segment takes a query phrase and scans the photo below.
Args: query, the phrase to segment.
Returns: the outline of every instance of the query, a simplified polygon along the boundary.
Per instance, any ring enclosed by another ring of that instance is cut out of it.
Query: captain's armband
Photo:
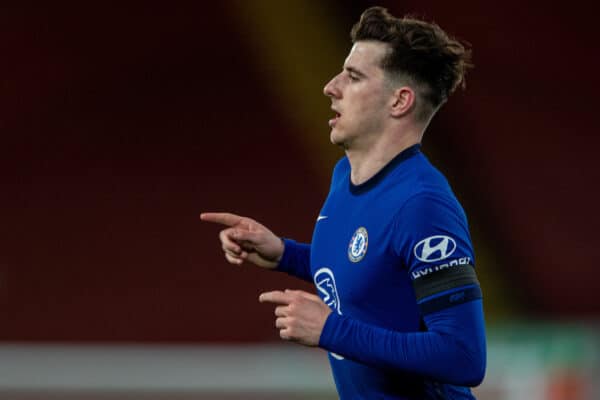
[[[422,315],[441,310],[456,305],[482,298],[482,294],[478,280],[473,266],[468,264],[463,265],[447,266],[433,266],[422,269],[413,274],[413,287],[415,291],[417,303]]]

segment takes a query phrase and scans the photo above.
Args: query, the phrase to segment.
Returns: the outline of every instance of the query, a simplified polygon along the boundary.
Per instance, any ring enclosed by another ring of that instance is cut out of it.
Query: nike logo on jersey
[[[319,215],[317,218],[317,222],[328,218],[328,216]]]

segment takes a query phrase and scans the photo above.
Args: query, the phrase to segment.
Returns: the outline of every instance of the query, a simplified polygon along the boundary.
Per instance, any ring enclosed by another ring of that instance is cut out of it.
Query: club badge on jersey
[[[366,254],[368,246],[368,233],[365,227],[359,227],[354,233],[350,241],[348,248],[348,257],[351,262],[356,263],[362,260]]]

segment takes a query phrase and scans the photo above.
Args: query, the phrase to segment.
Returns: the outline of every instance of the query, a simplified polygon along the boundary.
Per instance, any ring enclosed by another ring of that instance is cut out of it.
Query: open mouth
[[[329,126],[333,128],[341,116],[341,114],[335,110],[333,110],[334,112],[334,116],[333,118],[329,120]]]

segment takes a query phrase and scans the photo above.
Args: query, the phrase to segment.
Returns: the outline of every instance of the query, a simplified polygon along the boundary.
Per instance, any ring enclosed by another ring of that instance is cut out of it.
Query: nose
[[[323,92],[325,96],[332,98],[339,98],[341,97],[341,93],[338,84],[338,79],[339,75],[335,75],[324,87]]]

